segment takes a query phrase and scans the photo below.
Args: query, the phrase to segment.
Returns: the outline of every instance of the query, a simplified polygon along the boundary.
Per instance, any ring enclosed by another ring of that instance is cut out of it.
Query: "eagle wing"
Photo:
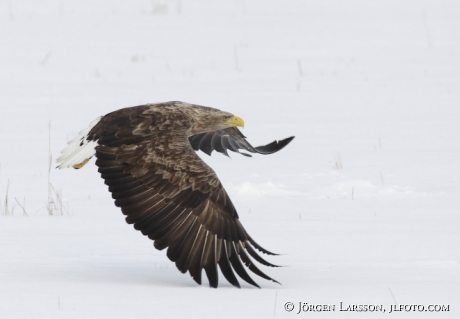
[[[154,241],[154,246],[160,250],[167,248],[167,256],[183,274],[188,271],[197,284],[201,284],[201,275],[204,268],[211,287],[218,287],[218,267],[229,282],[236,287],[240,287],[236,274],[250,284],[259,287],[246,271],[244,265],[251,271],[263,278],[277,282],[257,268],[250,257],[267,266],[277,267],[259,256],[253,247],[267,254],[273,254],[259,246],[247,233],[239,221],[237,213],[228,195],[213,170],[202,161],[189,144],[186,136],[174,131],[168,123],[178,123],[180,119],[169,119],[157,114],[145,114],[146,107],[136,107],[119,110],[106,116],[88,133],[88,140],[97,141],[96,152],[96,164],[117,205],[126,216],[126,221]]]
[[[227,149],[245,156],[250,157],[252,156],[249,154],[240,152],[239,150],[243,149],[252,153],[267,154],[271,154],[280,150],[290,143],[294,136],[285,139],[273,142],[263,146],[253,147],[246,139],[246,138],[237,127],[231,127],[226,129],[197,134],[189,137],[189,141],[194,150],[196,151],[200,150],[209,155],[215,150],[228,156]]]

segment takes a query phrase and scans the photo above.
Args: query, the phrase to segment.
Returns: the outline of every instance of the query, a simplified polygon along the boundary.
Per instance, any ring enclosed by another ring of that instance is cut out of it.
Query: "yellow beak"
[[[234,116],[233,117],[229,119],[226,123],[230,125],[240,127],[244,127],[244,122],[240,117]]]

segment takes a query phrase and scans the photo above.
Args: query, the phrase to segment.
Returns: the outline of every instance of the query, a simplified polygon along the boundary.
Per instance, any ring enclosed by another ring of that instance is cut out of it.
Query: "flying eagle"
[[[276,282],[257,268],[249,256],[263,265],[277,267],[259,256],[254,249],[269,255],[275,255],[258,245],[243,228],[235,208],[216,174],[195,152],[200,150],[209,155],[215,150],[228,156],[227,150],[250,156],[238,150],[242,149],[252,153],[271,154],[285,147],[295,137],[291,137],[262,146],[253,147],[236,127],[244,127],[244,121],[230,113],[207,107],[181,102],[168,102],[123,108],[98,118],[69,143],[57,160],[60,168],[74,167],[78,169],[85,165],[91,157],[95,155],[99,173],[108,186],[117,207],[121,208],[128,224],[134,224],[134,228],[154,241],[154,247],[160,250],[167,248],[167,256],[183,274],[188,271],[197,284],[201,284],[201,274],[204,269],[211,287],[218,288],[218,265],[224,277],[234,286],[240,287],[236,274],[250,284],[259,287],[247,273],[243,264],[254,273],[263,278]]]

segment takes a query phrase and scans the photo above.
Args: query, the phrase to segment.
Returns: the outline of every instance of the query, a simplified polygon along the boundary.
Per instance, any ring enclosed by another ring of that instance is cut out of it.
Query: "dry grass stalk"
[[[48,174],[48,200],[46,206],[49,216],[58,215],[64,215],[64,211],[68,215],[68,209],[63,205],[62,198],[62,190],[56,190],[53,186],[51,182],[50,176],[53,162],[52,160],[50,132],[51,130],[51,121],[49,124],[49,151]]]
[[[4,203],[2,211],[2,215],[7,216],[10,214],[9,203],[9,188],[10,182],[8,179],[7,185],[5,197]]]
[[[27,216],[28,218],[28,215],[25,209],[25,199],[24,197],[23,204],[20,203],[16,197],[15,200],[17,204],[17,206],[18,206],[22,209],[23,213],[23,216]],[[14,211],[14,208],[13,209]]]
[[[340,155],[338,154],[335,159],[334,169],[340,170],[338,169],[343,169],[343,167]]]

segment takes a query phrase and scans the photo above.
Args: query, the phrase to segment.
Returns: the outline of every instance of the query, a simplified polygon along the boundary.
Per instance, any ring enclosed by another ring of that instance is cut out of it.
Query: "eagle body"
[[[97,119],[76,138],[69,143],[58,160],[60,168],[70,167],[81,168],[94,155],[98,170],[112,194],[116,206],[120,207],[128,223],[154,241],[154,245],[158,250],[167,249],[167,256],[183,274],[188,271],[197,284],[201,284],[201,274],[204,269],[211,287],[218,287],[218,268],[232,285],[240,287],[236,274],[252,285],[259,287],[246,272],[244,265],[254,273],[268,280],[276,281],[266,275],[256,267],[250,257],[267,266],[276,266],[262,259],[254,248],[264,253],[274,255],[257,244],[247,233],[241,224],[234,206],[216,174],[195,152],[201,150],[210,156],[213,150],[228,155],[227,150],[250,156],[238,150],[242,149],[254,153],[268,154],[278,151],[289,143],[293,137],[258,147],[252,147],[236,127],[245,125],[242,120],[230,113],[207,107],[181,102],[167,102],[125,108],[115,111]]]

